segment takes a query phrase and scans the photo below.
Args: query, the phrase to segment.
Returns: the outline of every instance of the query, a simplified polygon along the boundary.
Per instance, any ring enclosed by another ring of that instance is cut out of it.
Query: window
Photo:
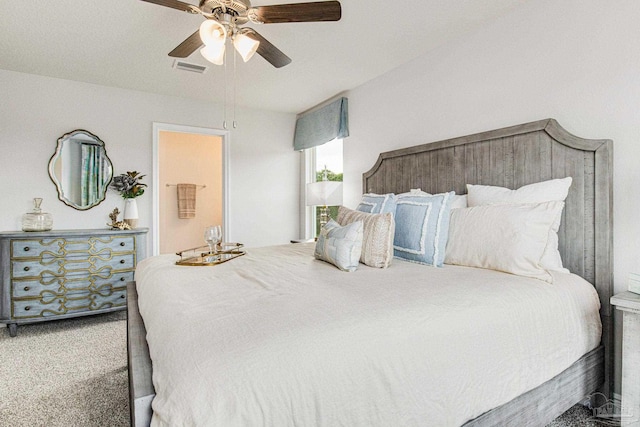
[[[311,182],[322,181],[325,173],[328,181],[343,181],[343,139],[335,139],[325,144],[312,148],[304,150],[305,160],[305,184]],[[306,208],[305,223],[306,237],[309,238],[317,236],[320,229],[320,206]],[[329,216],[334,219],[337,217],[338,206],[331,206],[329,209]],[[303,187],[303,199],[305,189]]]

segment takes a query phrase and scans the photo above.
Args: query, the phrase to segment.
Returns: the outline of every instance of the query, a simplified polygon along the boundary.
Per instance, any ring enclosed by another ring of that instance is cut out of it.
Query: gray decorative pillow
[[[343,271],[351,272],[356,270],[358,265],[362,249],[363,233],[363,225],[362,221],[358,221],[343,227],[333,220],[330,220],[321,230],[317,240],[314,255],[317,259],[331,263]]]
[[[373,214],[352,210],[342,206],[338,210],[337,222],[343,226],[358,221],[362,221],[364,225],[364,232],[362,250],[360,261],[368,266],[380,268],[385,268],[389,266],[393,258],[393,242],[395,230],[395,221],[392,213],[387,213]]]

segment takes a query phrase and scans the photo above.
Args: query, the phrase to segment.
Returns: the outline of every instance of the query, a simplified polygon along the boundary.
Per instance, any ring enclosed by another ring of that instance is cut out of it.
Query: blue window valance
[[[342,97],[318,109],[302,115],[297,119],[294,138],[294,150],[301,150],[310,148],[324,144],[337,138],[343,138],[349,136],[348,123],[348,98]]]

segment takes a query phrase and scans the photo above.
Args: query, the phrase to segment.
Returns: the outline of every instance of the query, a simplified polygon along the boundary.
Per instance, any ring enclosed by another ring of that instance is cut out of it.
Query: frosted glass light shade
[[[343,196],[343,187],[342,182],[330,181],[321,181],[317,182],[309,183],[306,186],[306,206],[337,206],[342,204]]]
[[[206,46],[199,51],[205,59],[212,63],[216,65],[223,65],[224,61],[225,45],[223,42],[223,44],[217,45],[214,44]]]
[[[257,50],[259,46],[259,41],[254,39],[250,37],[245,34],[237,34],[234,38],[233,43],[236,50],[240,55],[245,63],[254,55]]]
[[[202,41],[206,46],[224,44],[227,34],[226,28],[216,21],[208,19],[203,22],[200,27],[199,32],[200,37]]]

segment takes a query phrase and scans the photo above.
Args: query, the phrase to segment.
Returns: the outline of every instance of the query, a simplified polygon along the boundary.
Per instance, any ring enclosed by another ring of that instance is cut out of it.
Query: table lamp
[[[320,226],[321,228],[329,221],[329,216],[327,207],[341,205],[343,197],[342,182],[323,180],[306,184],[306,206],[320,206]]]

